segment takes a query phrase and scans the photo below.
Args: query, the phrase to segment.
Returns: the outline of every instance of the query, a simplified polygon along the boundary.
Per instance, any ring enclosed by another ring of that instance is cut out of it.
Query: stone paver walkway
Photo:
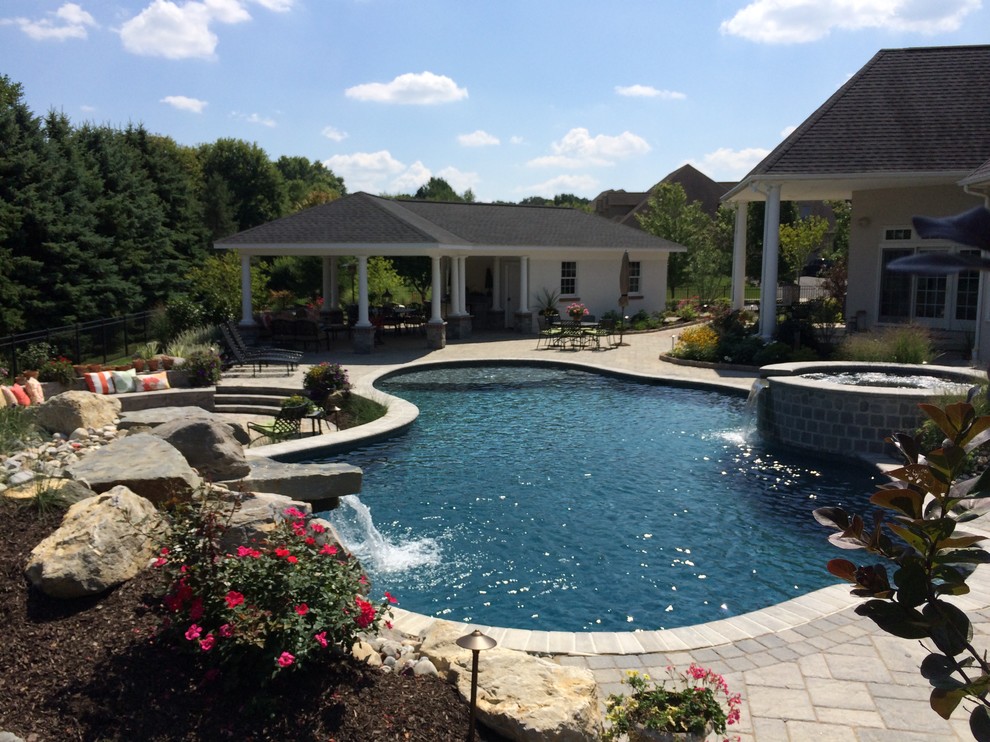
[[[552,655],[558,663],[589,668],[596,678],[601,699],[627,688],[620,683],[624,672],[633,669],[661,678],[669,664],[682,669],[693,661],[724,674],[731,690],[743,695],[742,719],[731,731],[745,740],[792,742],[819,740],[885,742],[971,739],[966,714],[960,709],[951,722],[944,721],[928,706],[929,687],[917,667],[927,653],[917,642],[891,637],[852,611],[860,601],[848,595],[848,587],[836,585],[754,613],[696,626],[660,631],[616,633],[537,632],[482,626],[501,646]],[[449,342],[443,350],[428,351],[422,336],[390,337],[370,355],[356,355],[342,342],[326,353],[309,355],[307,361],[333,360],[345,366],[357,391],[374,396],[373,380],[400,367],[439,362],[526,359],[583,366],[682,384],[713,386],[744,392],[751,386],[755,373],[706,369],[669,364],[658,359],[661,350],[670,349],[675,331],[626,336],[627,346],[605,351],[536,350],[536,337],[479,333],[469,340]],[[391,400],[389,415],[366,428],[250,450],[249,455],[296,454],[308,448],[347,441],[407,424],[415,417],[407,405]],[[990,646],[990,571],[983,567],[970,580],[973,593],[955,601],[974,620],[977,648]],[[438,619],[398,610],[396,627],[415,635]],[[236,382],[301,389],[302,368],[293,377],[241,378]],[[968,531],[989,532],[966,524]]]

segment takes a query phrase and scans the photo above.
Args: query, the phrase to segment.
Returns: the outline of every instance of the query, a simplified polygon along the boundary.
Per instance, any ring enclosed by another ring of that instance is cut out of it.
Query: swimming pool
[[[859,510],[873,489],[873,471],[835,459],[829,465],[748,442],[744,398],[715,392],[638,383],[580,371],[536,367],[445,367],[395,376],[380,383],[379,388],[417,404],[421,414],[406,434],[325,460],[344,460],[365,469],[361,498],[346,498],[330,517],[350,549],[362,560],[376,588],[398,595],[401,608],[454,620],[527,629],[578,631],[673,628],[748,612],[831,584],[823,563],[838,553],[811,516],[811,509],[831,504]]]

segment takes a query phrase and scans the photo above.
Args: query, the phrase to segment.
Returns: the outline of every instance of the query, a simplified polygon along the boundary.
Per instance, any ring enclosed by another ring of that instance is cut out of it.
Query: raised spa
[[[868,363],[782,363],[764,367],[751,395],[756,404],[758,431],[767,439],[798,448],[850,456],[891,453],[884,439],[895,431],[911,432],[925,419],[918,403],[952,395],[961,395],[981,381],[980,375],[971,370],[944,366]]]

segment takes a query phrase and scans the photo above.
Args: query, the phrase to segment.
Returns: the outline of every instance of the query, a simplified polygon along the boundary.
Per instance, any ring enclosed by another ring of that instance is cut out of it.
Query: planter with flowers
[[[589,311],[583,303],[572,303],[566,307],[567,314],[575,321],[581,321],[585,316],[589,314]]]
[[[333,400],[349,391],[350,386],[346,370],[336,363],[323,362],[309,368],[304,377],[303,386],[312,400],[319,405],[326,407]]]
[[[603,740],[616,740],[623,734],[628,735],[629,742],[702,742],[711,731],[723,736],[727,726],[739,721],[741,698],[739,694],[731,694],[723,677],[709,670],[692,663],[686,671],[676,672],[673,667],[667,667],[668,678],[655,683],[646,675],[631,670],[623,680],[634,691],[631,695],[611,694],[606,703],[606,717],[610,725],[603,736]]]

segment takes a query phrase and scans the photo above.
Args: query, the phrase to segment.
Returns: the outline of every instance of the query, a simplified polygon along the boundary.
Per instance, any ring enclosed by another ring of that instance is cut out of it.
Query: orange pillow
[[[112,372],[95,372],[85,374],[85,381],[89,391],[98,394],[115,394],[115,389],[112,377]]]
[[[16,383],[10,387],[10,389],[16,400],[18,405],[25,406],[30,406],[31,401],[24,388],[19,384]]]
[[[137,381],[140,383],[142,391],[151,391],[169,389],[170,387],[168,381],[167,372],[161,372],[156,374],[150,374],[137,377]]]

